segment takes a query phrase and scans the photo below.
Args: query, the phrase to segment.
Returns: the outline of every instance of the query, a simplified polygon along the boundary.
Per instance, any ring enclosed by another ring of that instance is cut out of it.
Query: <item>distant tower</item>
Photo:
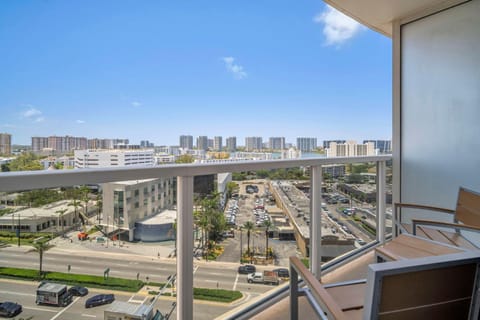
[[[227,151],[231,152],[235,152],[237,148],[237,144],[236,137],[228,137],[226,140],[226,145]]]
[[[0,154],[6,155],[10,155],[11,153],[11,134],[5,133],[0,133]]]
[[[180,148],[187,149],[193,149],[193,136],[189,135],[181,135],[180,138]]]

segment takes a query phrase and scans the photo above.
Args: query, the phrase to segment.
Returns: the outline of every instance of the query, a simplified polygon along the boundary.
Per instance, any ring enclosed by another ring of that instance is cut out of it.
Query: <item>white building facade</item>
[[[121,232],[126,235],[121,237],[129,241],[134,241],[135,223],[152,217],[173,206],[174,202],[174,187],[173,178],[164,178],[160,179],[149,179],[134,181],[127,181],[102,184],[103,194],[103,216],[102,225],[104,225],[108,233],[117,232]]]
[[[153,149],[137,150],[75,150],[74,154],[75,162],[75,168],[93,168],[110,167],[133,166],[152,166],[155,164],[154,151]]]

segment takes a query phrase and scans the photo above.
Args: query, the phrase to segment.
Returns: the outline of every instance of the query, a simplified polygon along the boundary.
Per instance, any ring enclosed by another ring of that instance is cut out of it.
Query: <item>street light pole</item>
[[[242,263],[243,247],[243,234],[242,230],[243,231],[241,227],[240,229],[240,263]]]
[[[17,231],[18,243],[18,247],[20,247],[20,212],[18,215],[18,226]]]

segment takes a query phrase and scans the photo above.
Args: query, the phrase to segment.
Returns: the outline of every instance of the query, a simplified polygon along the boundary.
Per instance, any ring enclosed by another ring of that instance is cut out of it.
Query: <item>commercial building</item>
[[[197,139],[197,145],[196,143],[197,149],[198,150],[202,150],[206,151],[208,148],[208,137],[206,136],[199,136]]]
[[[135,234],[136,223],[156,216],[173,205],[174,201],[174,186],[172,178],[162,178],[160,179],[150,179],[118,182],[101,184],[103,192],[103,218],[102,223],[105,227],[108,233],[117,232],[121,238],[132,242],[135,236],[139,239],[143,237],[141,232]],[[161,220],[161,214],[155,221]]]
[[[347,142],[347,140],[324,140],[323,143],[323,147],[324,149],[329,148],[330,143],[334,142],[338,144],[343,144]]]
[[[213,149],[217,151],[221,151],[223,148],[222,140],[222,136],[215,136],[214,138],[213,145]]]
[[[363,143],[364,144],[371,142],[374,144],[374,148],[378,150],[380,154],[384,154],[391,153],[392,151],[392,149],[391,140],[364,140]]]
[[[37,153],[41,152],[45,149],[48,148],[48,138],[46,137],[32,137],[31,140],[32,151],[35,153]]]
[[[310,152],[316,149],[317,147],[317,138],[309,137],[298,137],[297,140],[297,149],[303,152]]]
[[[110,167],[133,166],[152,166],[155,164],[154,153],[153,149],[137,150],[118,150],[115,149],[111,150],[74,150],[75,164],[75,168],[93,168]]]
[[[0,216],[0,231],[5,231],[14,232],[19,228],[21,232],[60,232],[69,230],[73,225],[79,221],[79,218],[75,216],[75,212],[74,207],[69,205],[70,202],[65,200],[53,203],[37,208],[28,208]]]
[[[270,137],[269,140],[269,148],[273,150],[284,150],[285,148],[285,138],[283,137]]]
[[[11,153],[11,134],[5,133],[0,133],[0,155],[10,155]]]
[[[372,142],[368,142],[364,144],[357,144],[356,141],[348,141],[343,144],[338,144],[335,142],[331,142],[329,146],[326,150],[327,157],[343,157],[364,156],[370,156],[378,154],[378,151],[374,148],[374,144]]]
[[[245,140],[245,151],[258,151],[263,149],[263,144],[262,137],[246,137]]]
[[[180,140],[179,142],[180,148],[187,149],[193,149],[193,136],[189,135],[182,135],[180,136]]]
[[[237,148],[237,142],[236,137],[231,136],[233,137],[228,137],[226,140],[226,145],[227,151],[231,152],[235,152]]]

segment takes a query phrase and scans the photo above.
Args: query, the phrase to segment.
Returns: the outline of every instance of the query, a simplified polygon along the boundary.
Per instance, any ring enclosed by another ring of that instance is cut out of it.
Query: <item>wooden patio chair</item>
[[[475,192],[466,188],[460,187],[457,199],[457,204],[455,210],[431,206],[408,203],[394,203],[394,212],[396,219],[396,225],[400,232],[405,232],[427,238],[433,240],[469,249],[478,249],[477,245],[465,237],[462,231],[467,231],[480,232],[480,193]],[[452,215],[453,222],[444,222],[433,219],[412,219],[411,223],[405,223],[402,218],[401,208],[417,209],[440,212]]]
[[[449,319],[478,319],[479,313],[478,289],[480,285],[480,275],[478,271],[480,266],[480,251],[466,251],[458,253],[372,264],[368,267],[367,280],[324,285],[319,282],[302,263],[297,257],[290,257],[291,270],[290,291],[290,314],[292,320],[298,320],[298,295],[305,295],[320,319],[370,319],[393,320],[407,319],[411,320],[424,319],[434,319],[438,320]],[[298,274],[302,278],[307,287],[298,288]]]

